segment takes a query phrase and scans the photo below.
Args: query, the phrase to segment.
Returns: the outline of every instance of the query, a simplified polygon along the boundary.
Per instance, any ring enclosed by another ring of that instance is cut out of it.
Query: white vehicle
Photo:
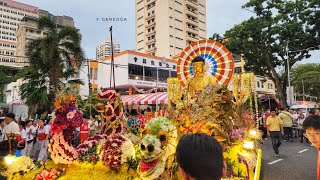
[[[319,108],[319,107],[315,102],[311,102],[303,101],[302,102],[298,102],[298,104],[296,105],[291,106],[291,108],[289,109],[298,110],[298,109],[302,110],[303,113],[305,113],[310,110],[313,109]]]

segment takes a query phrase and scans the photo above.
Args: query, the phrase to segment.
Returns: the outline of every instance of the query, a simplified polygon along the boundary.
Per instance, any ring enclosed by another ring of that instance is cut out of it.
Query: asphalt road
[[[318,155],[317,149],[313,147],[309,144],[305,142],[300,144],[300,141],[296,139],[292,142],[286,142],[282,141],[282,145],[279,147],[280,155],[279,157],[275,157],[270,138],[269,137],[267,141],[263,140],[264,144],[261,147],[263,151],[262,163],[261,178],[263,180],[317,180],[316,174],[317,166],[317,153]]]

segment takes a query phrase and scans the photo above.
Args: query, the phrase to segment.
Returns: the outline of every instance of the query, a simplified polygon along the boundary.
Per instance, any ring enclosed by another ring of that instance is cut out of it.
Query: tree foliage
[[[312,19],[310,15],[314,13],[310,2],[303,0],[290,1],[278,0],[251,0],[242,7],[252,9],[256,16],[244,21],[225,32],[224,36],[227,38],[224,42],[228,49],[237,54],[243,54],[246,61],[246,69],[253,72],[257,75],[267,76],[269,78],[275,83],[279,99],[282,106],[287,106],[286,97],[286,88],[288,84],[288,71],[297,62],[310,57],[309,51],[319,49],[318,45],[320,41],[318,36],[315,36]],[[289,52],[287,57],[287,44],[289,48]],[[289,69],[287,65],[289,58]]]
[[[5,84],[7,84],[15,81],[21,77],[22,77],[23,71],[23,70],[24,69],[20,68],[5,66],[0,66],[0,101],[1,103],[4,99],[4,95],[3,93],[5,86]]]
[[[59,89],[59,83],[83,83],[75,77],[84,59],[84,55],[80,45],[81,41],[81,35],[77,29],[73,27],[57,27],[52,20],[47,17],[43,16],[38,19],[38,30],[48,32],[45,36],[31,41],[28,45],[26,54],[30,63],[30,67],[27,68],[27,72],[25,78],[27,83],[21,86],[21,92],[28,105],[35,111],[39,106],[44,105],[51,104],[54,100],[56,96],[56,93]],[[32,89],[33,86],[37,89]]]
[[[320,98],[320,64],[310,63],[312,64],[304,64],[293,68],[291,72],[292,74],[292,83],[296,92],[302,95],[303,93],[303,84],[304,86],[305,95],[315,96],[319,98]]]

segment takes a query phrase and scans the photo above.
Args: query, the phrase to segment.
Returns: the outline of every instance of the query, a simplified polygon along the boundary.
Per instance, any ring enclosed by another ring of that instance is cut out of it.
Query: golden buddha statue
[[[200,56],[198,56],[194,58],[191,63],[192,63],[194,75],[187,79],[187,84],[186,88],[188,92],[188,94],[191,98],[197,91],[200,91],[206,87],[207,85],[216,83],[216,81],[215,77],[210,74],[206,73],[206,71],[205,60]]]

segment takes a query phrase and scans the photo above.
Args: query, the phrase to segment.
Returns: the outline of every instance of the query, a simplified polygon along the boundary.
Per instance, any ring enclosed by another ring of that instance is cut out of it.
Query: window
[[[235,69],[235,73],[239,73],[237,74],[241,73],[241,67],[236,67]]]
[[[140,8],[137,12],[141,11],[143,8],[144,7]]]
[[[258,81],[257,83],[257,87],[260,88],[260,82]]]
[[[174,10],[177,12],[181,14],[182,14],[182,12],[177,10]]]
[[[143,66],[139,65],[131,64],[129,64],[129,70],[128,68],[129,73],[129,77],[131,75],[143,76]],[[134,77],[133,78],[134,80]]]
[[[144,1],[142,0],[137,3],[138,4],[139,4]]]
[[[171,77],[177,77],[177,75],[176,71],[171,71]]]
[[[157,68],[151,67],[147,67],[147,66],[143,69],[145,69],[145,76],[149,77],[153,77],[155,81],[157,77]]]
[[[176,3],[181,5],[183,4],[177,1],[175,1]]]
[[[183,21],[176,19],[175,18],[176,21],[181,22]]]
[[[177,30],[182,32],[184,30],[182,30],[178,28],[174,28]]]
[[[183,40],[182,38],[176,37],[176,39]]]
[[[143,18],[143,16],[142,16],[137,19],[138,20],[139,20]]]
[[[261,88],[264,88],[264,84],[265,83],[261,82]]]

